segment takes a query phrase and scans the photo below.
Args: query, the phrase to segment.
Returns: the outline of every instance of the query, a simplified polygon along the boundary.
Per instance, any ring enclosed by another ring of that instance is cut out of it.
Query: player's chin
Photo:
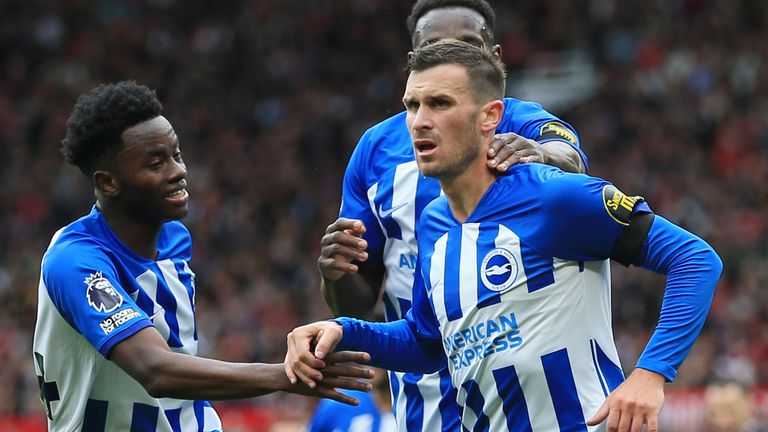
[[[165,213],[165,218],[168,220],[180,220],[186,217],[188,213],[188,204],[183,205],[168,209]]]

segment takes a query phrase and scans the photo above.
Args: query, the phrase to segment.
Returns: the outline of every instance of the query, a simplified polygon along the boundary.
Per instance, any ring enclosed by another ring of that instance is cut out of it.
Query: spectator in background
[[[706,387],[705,398],[706,432],[762,432],[766,430],[756,424],[752,416],[752,401],[744,386],[734,381],[722,381],[712,383]]]

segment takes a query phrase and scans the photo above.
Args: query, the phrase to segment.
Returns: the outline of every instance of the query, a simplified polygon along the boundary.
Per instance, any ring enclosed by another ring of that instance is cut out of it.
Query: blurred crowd
[[[322,232],[336,217],[340,203],[340,186],[346,162],[361,133],[370,125],[401,110],[405,58],[411,44],[404,24],[413,0],[237,0],[213,3],[201,0],[7,0],[0,3],[0,225],[0,415],[41,412],[30,349],[41,255],[56,229],[88,211],[94,200],[91,186],[77,170],[65,164],[57,150],[77,95],[101,82],[132,79],[156,89],[177,132],[190,173],[191,212],[185,222],[193,233],[201,355],[239,361],[282,361],[286,333],[300,323],[331,316],[320,297],[316,261]],[[512,77],[522,76],[543,53],[553,62],[577,52],[594,73],[595,87],[580,101],[550,109],[577,129],[590,160],[590,173],[613,180],[625,193],[644,195],[653,209],[709,240],[723,258],[725,269],[706,328],[672,387],[700,387],[714,380],[733,380],[749,387],[768,384],[768,68],[768,3],[748,0],[527,0],[491,2],[497,11],[496,36]],[[624,367],[631,368],[656,323],[664,279],[644,271],[614,265],[614,330]],[[279,405],[274,397],[244,403]]]

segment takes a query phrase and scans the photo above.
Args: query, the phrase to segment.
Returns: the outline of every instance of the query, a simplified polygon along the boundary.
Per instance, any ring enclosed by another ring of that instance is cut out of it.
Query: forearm
[[[714,295],[714,291],[722,270],[722,263],[716,253],[704,241],[658,216],[657,216],[648,238],[648,253],[642,267],[662,273],[667,275],[665,292],[658,324],[645,350],[638,361],[637,367],[660,373],[669,381],[674,380],[678,368],[692,347],[703,326]]]
[[[586,173],[586,168],[580,154],[570,145],[561,141],[549,141],[542,144],[542,148],[545,154],[545,163],[549,165],[555,166],[567,172],[578,173]]]
[[[386,323],[374,323],[348,318],[341,318],[336,320],[343,327],[343,336],[335,350],[352,350],[368,352],[371,356],[370,365],[386,369],[404,372],[423,373],[430,373],[438,371],[447,364],[439,341],[418,337],[405,319]]]
[[[217,360],[197,357],[189,355],[167,352],[166,355],[158,356],[146,362],[146,368],[133,375],[153,397],[167,397],[181,399],[203,399],[216,400],[255,397],[281,390],[286,390],[291,385],[286,376],[282,364],[236,363],[230,363]]]
[[[327,304],[335,316],[349,316],[359,318],[364,318],[370,315],[377,303],[383,279],[383,275],[362,263],[358,265],[360,269],[360,273],[348,273],[336,280],[327,279],[321,276],[321,291]]]

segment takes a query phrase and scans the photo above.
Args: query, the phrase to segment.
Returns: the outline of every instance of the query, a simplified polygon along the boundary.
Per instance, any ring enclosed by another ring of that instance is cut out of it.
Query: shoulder
[[[505,97],[503,100],[505,106],[505,110],[509,112],[530,111],[535,111],[540,112],[545,111],[542,105],[536,102],[522,100],[510,97]]]
[[[422,212],[417,222],[416,229],[418,240],[433,241],[452,228],[456,226],[460,225],[453,215],[446,197],[443,194],[429,203]]]
[[[181,221],[172,221],[164,224],[158,239],[158,246],[160,257],[176,257],[188,260],[191,258],[191,254],[192,240],[191,235],[187,227]]]

